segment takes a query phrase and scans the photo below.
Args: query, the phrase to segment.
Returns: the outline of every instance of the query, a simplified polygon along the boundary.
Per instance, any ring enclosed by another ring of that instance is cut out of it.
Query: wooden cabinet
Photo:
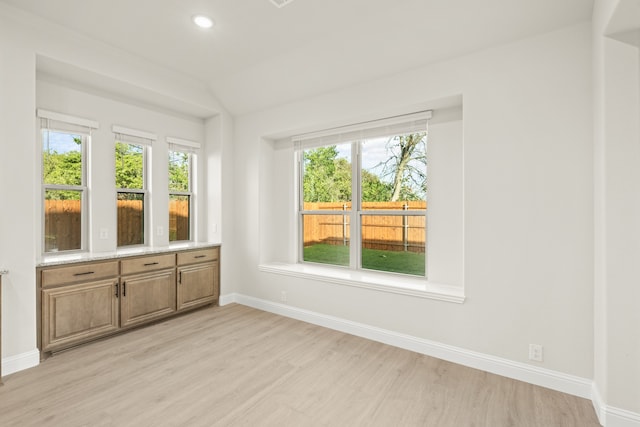
[[[167,252],[155,255],[122,258],[106,261],[84,262],[48,267],[38,267],[37,272],[39,310],[38,315],[38,343],[42,354],[54,352],[172,315],[180,311],[215,303],[219,297],[219,247],[208,247],[203,249]]]
[[[59,268],[43,271],[41,282],[43,288],[41,298],[41,339],[42,351],[54,351],[115,332],[119,327],[119,291],[117,273],[117,262],[91,263],[76,266]],[[85,280],[90,277],[96,280]]]
[[[43,351],[50,351],[68,347],[81,342],[115,332],[119,328],[118,319],[119,306],[117,297],[118,287],[117,281],[107,280],[44,290],[42,300],[43,335],[42,337]]]
[[[121,327],[128,327],[147,322],[171,314],[176,311],[176,290],[175,269],[170,269],[130,276],[123,276],[121,284],[122,293],[121,300]]]
[[[190,308],[212,303],[218,300],[219,292],[219,248],[205,249],[207,250],[190,251],[178,254],[177,310],[185,310]]]

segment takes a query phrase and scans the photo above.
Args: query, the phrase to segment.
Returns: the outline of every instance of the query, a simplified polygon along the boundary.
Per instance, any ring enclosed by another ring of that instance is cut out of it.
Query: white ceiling
[[[266,0],[0,0],[82,34],[106,43],[203,82],[232,114],[241,114],[293,101],[475,51],[590,20],[594,0],[296,0],[280,9]],[[198,13],[208,14],[217,24],[210,30],[201,30],[191,24],[191,16]]]

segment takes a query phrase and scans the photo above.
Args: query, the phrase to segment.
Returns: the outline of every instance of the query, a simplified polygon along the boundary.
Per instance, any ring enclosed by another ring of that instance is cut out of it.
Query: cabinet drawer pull
[[[196,255],[198,256],[193,257],[197,259],[198,258],[204,258],[207,256],[205,255]]]
[[[149,263],[145,263],[144,266],[158,265],[160,263],[158,262],[153,262]]]
[[[74,274],[74,276],[80,276],[93,274],[96,272],[90,271],[89,272],[77,273]]]

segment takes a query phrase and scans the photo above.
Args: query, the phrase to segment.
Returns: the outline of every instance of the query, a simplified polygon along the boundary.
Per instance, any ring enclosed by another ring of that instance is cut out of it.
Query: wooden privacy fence
[[[58,251],[77,249],[81,248],[81,200],[45,200],[44,206],[45,214],[45,251],[60,250]],[[143,243],[144,223],[143,203],[139,200],[119,200],[117,206],[118,234],[117,238],[118,246]],[[170,202],[169,211],[170,222],[169,227],[170,236],[175,235],[176,240],[188,240],[189,226],[189,200],[174,200]]]
[[[403,251],[424,253],[426,238],[426,215],[363,215],[362,222],[362,243],[364,248],[397,251]],[[304,215],[304,245],[308,246],[320,243],[335,245],[347,245],[350,239],[349,220],[348,211],[344,214],[328,215]],[[399,202],[363,202],[362,207],[364,211],[405,210],[426,210],[426,201],[401,201]],[[345,203],[321,202],[317,203],[304,202],[304,210],[313,211],[341,211],[351,210],[351,203]]]

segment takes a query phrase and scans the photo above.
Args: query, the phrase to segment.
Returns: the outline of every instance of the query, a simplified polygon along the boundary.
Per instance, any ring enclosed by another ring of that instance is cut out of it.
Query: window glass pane
[[[173,191],[190,192],[190,154],[188,153],[177,151],[169,151],[169,190]]]
[[[351,201],[351,144],[342,144],[305,150],[303,156],[303,186],[304,202],[327,203],[345,203]]]
[[[350,242],[349,229],[349,215],[303,215],[303,226],[304,240],[303,261],[331,264],[345,266],[349,266],[349,246]]]
[[[44,184],[79,186],[83,186],[82,159],[82,136],[68,133],[47,130],[43,130],[43,180]]]
[[[385,138],[370,139],[362,142],[362,162],[361,181],[363,210],[374,209],[407,209],[405,202],[426,201],[426,179],[427,175],[426,152],[426,133],[422,132]],[[426,209],[426,204],[413,204],[409,209]]]
[[[144,147],[140,145],[126,143],[116,142],[115,151],[115,162],[116,188],[129,189],[144,189],[144,160],[143,162]]]
[[[82,191],[60,190],[46,190],[44,204],[45,230],[45,252],[52,252],[72,250],[77,250],[81,249],[82,213]]]
[[[425,232],[426,218],[422,215],[390,215],[386,216],[372,215],[362,215],[362,268],[382,271],[402,273],[421,276],[425,276]]]
[[[117,246],[140,245],[144,244],[144,194],[138,193],[122,192],[118,192],[117,197],[117,219],[118,229]]]
[[[169,194],[169,241],[173,241],[190,240],[190,202],[191,196],[187,195],[181,195]]]

